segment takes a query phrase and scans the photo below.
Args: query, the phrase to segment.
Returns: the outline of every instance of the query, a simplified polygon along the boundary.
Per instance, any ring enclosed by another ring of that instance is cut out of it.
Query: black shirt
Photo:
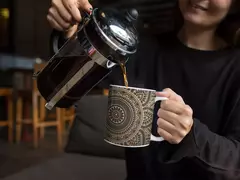
[[[160,37],[150,37],[143,35],[140,39],[140,44],[137,54],[128,62],[127,69],[129,80],[129,86],[134,86],[155,89],[159,91],[165,88],[170,88],[183,97],[184,101],[193,109],[194,115],[194,124],[191,131],[179,145],[172,145],[165,141],[161,142],[152,142],[149,147],[132,149],[126,149],[126,159],[128,176],[127,180],[231,180],[240,179],[240,74],[240,50],[230,47],[216,51],[202,51],[189,48],[180,42],[175,35],[169,34],[165,34]],[[120,68],[116,68],[108,80],[108,83],[119,84],[123,84]],[[153,134],[156,134],[156,124],[157,118],[155,115],[153,126]]]
[[[158,36],[152,36],[145,34],[141,34],[138,52],[127,62],[127,70],[129,86],[141,87],[153,89],[160,91],[165,88],[170,88],[181,96],[184,100],[193,110],[194,123],[190,132],[179,145],[172,145],[165,141],[161,142],[152,142],[149,147],[132,149],[126,149],[127,180],[240,180],[240,66],[240,50],[233,47],[230,47],[216,51],[202,51],[189,48],[180,42],[173,33],[169,33]],[[111,75],[98,85],[106,87],[110,84],[123,84],[123,80],[120,68],[116,66]],[[155,113],[152,133],[156,135],[156,125],[157,117]],[[156,104],[156,112],[160,104]]]

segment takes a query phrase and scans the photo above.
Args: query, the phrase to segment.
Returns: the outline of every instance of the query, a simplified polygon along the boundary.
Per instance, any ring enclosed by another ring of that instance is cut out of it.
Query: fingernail
[[[156,93],[158,94],[166,94],[166,92],[159,91],[159,92]]]

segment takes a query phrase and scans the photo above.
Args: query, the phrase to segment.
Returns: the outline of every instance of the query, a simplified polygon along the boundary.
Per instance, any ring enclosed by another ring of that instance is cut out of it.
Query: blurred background
[[[37,90],[35,81],[32,77],[33,72],[43,68],[50,56],[49,51],[49,41],[51,30],[46,19],[47,12],[51,2],[50,0],[0,0],[0,179],[11,175],[30,167],[48,160],[62,155],[70,127],[74,119],[75,112],[73,108],[67,109],[55,109],[50,112],[46,112],[44,99],[40,96]],[[178,25],[178,22],[174,22],[175,17],[173,16],[175,12],[174,7],[177,0],[151,0],[150,4],[147,0],[123,0],[115,1],[103,0],[100,4],[96,1],[93,2],[97,6],[103,6],[106,4],[116,7],[133,7],[138,6],[142,23],[145,28],[154,33],[160,33],[172,29]],[[238,24],[233,26],[233,30],[224,26],[230,33],[227,37],[231,41],[235,37],[236,30],[240,27],[238,14]],[[90,93],[97,94],[107,95],[107,90],[103,89],[95,89]],[[237,40],[239,45],[239,30]]]
[[[0,5],[0,51],[3,53],[8,53],[31,58],[38,56],[41,58],[46,58],[48,55],[48,41],[50,30],[45,17],[49,6],[50,1],[48,0],[39,1],[21,0],[1,0]]]
[[[34,79],[32,77],[33,72],[43,68],[46,62],[50,57],[49,38],[52,31],[46,19],[47,12],[51,2],[50,0],[0,0],[0,178],[6,178],[23,170],[51,159],[62,155],[70,127],[73,121],[75,113],[73,108],[67,109],[56,109],[50,112],[46,112],[44,99],[38,93]],[[160,7],[162,1],[165,5],[170,0],[153,0],[146,12],[144,7],[148,4],[143,0],[137,2],[141,5],[139,9],[150,21],[149,12],[150,10],[154,16],[158,11],[166,15],[165,11],[160,11],[155,7]],[[96,1],[92,2],[96,6],[105,6],[105,4],[115,7],[135,7],[137,1],[114,1],[102,0],[100,4]],[[165,17],[172,17],[157,15],[158,18],[164,17],[161,26],[164,30],[169,19]],[[96,94],[107,94],[105,90],[94,89],[91,93]],[[171,1],[169,8],[171,8],[174,1]],[[155,24],[156,19],[153,19],[153,24]],[[146,24],[146,28],[151,28]],[[167,14],[170,15],[168,10]]]
[[[34,68],[40,68],[42,62],[49,58],[49,38],[51,30],[46,19],[47,12],[50,5],[50,0],[42,0],[38,1],[28,0],[0,0],[0,179],[20,171],[26,168],[44,161],[52,157],[55,157],[62,153],[65,134],[64,127],[61,131],[59,130],[60,124],[65,120],[57,118],[57,112],[55,109],[51,115],[47,115],[43,107],[45,102],[41,98],[37,92],[32,76]],[[73,120],[74,110],[71,110],[68,117],[69,121]],[[34,141],[34,133],[38,132],[38,139]],[[38,98],[37,104],[33,105],[33,98]],[[67,114],[59,110],[58,113]],[[61,139],[56,137],[61,135]],[[33,117],[35,113],[37,116]],[[66,115],[62,115],[64,118]],[[61,124],[61,127],[65,126]]]

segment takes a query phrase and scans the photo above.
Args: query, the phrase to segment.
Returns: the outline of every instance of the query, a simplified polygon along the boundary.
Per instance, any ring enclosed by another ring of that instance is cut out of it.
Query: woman
[[[156,113],[157,114],[156,123],[153,124],[153,129],[166,140],[160,143],[153,142],[148,148],[126,149],[126,159],[128,175],[128,180],[138,180],[142,179],[151,180],[189,180],[240,179],[240,82],[240,54],[239,50],[226,43],[222,38],[217,35],[216,31],[219,25],[224,19],[233,5],[233,0],[178,0],[179,8],[182,14],[184,22],[182,27],[176,35],[172,33],[151,37],[143,33],[140,37],[140,43],[138,52],[134,58],[128,64],[129,67],[128,72],[138,72],[139,75],[137,80],[132,77],[132,85],[142,84],[147,88],[151,88],[160,91],[157,95],[168,97],[169,100],[162,102]],[[85,0],[55,0],[49,11],[48,19],[52,27],[61,31],[66,31],[66,37],[70,37],[76,29],[76,26],[70,26],[73,18],[76,22],[81,20],[78,8],[90,11],[91,5]]]

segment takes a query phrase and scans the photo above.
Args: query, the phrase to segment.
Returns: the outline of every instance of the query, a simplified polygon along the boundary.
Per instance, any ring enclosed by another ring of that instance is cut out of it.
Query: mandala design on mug
[[[143,110],[141,106],[141,103],[138,98],[128,91],[124,89],[119,89],[118,91],[112,90],[110,96],[110,100],[108,110],[107,131],[108,135],[106,135],[111,137],[111,141],[113,141],[117,143],[124,143],[136,136],[142,125],[143,114],[144,116]]]
[[[155,102],[155,98],[154,93],[146,91],[146,92],[139,90],[120,88],[113,87],[110,91],[109,97],[108,116],[106,127],[107,129],[105,139],[115,144],[126,146],[137,146],[146,145],[150,140],[150,136],[152,124],[153,112],[153,106]]]
[[[109,111],[108,115],[109,117],[113,122],[115,124],[120,124],[124,122],[126,116],[125,115],[126,113],[122,107],[117,105],[113,105],[109,108],[108,113]]]
[[[149,91],[150,92],[146,91],[143,91],[135,89],[136,90],[132,90],[132,91],[139,99],[142,103],[143,107],[144,106],[148,103],[149,103],[150,97],[151,99],[151,94],[153,94]]]
[[[153,109],[148,107],[144,108],[144,120],[142,126],[145,127],[151,127],[152,126],[153,114]]]

